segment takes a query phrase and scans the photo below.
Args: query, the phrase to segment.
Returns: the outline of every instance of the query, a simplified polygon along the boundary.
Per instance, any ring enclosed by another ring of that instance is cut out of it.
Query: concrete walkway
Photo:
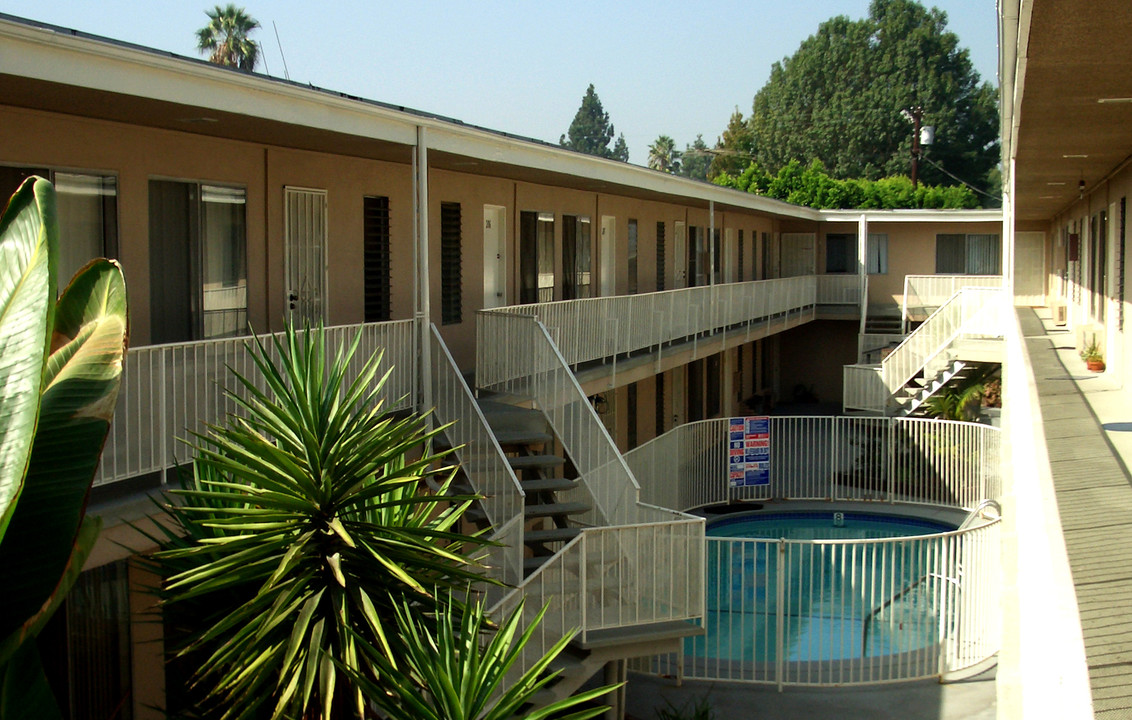
[[[1127,469],[1132,458],[1132,395],[1106,376],[1088,372],[1075,350],[1072,334],[1053,326],[1033,310],[1023,310],[1018,314],[1035,379],[1061,523],[1078,603],[1096,718],[1132,718],[1132,480]]]

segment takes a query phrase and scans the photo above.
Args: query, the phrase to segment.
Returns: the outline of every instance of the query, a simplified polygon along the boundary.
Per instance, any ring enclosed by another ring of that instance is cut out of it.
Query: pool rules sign
[[[750,417],[730,418],[728,426],[729,458],[729,481],[731,487],[770,485],[770,444],[769,417]]]

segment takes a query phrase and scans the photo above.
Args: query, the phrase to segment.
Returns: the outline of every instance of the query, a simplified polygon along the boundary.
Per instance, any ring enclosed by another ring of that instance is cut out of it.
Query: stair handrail
[[[449,425],[446,431],[457,458],[475,493],[483,496],[481,503],[492,529],[497,533],[509,526],[513,546],[505,550],[516,556],[503,563],[501,580],[512,585],[521,581],[523,523],[514,521],[522,516],[525,502],[525,493],[472,393],[435,325],[430,323],[432,339],[432,359],[431,368],[435,407],[434,416],[439,424]],[[516,567],[520,570],[518,577],[512,576]]]
[[[998,517],[1001,517],[1002,513],[1001,505],[997,501],[988,498],[980,501],[971,511],[957,529],[959,531],[965,530],[972,526],[976,520],[982,517],[983,510],[990,508],[996,511]]]
[[[924,367],[941,353],[964,332],[965,326],[973,315],[964,304],[964,298],[977,295],[984,298],[979,307],[973,309],[977,313],[1002,296],[1001,288],[960,287],[913,332],[906,337],[881,363],[883,378],[890,393],[896,392],[913,378]],[[928,339],[926,348],[918,347],[925,342],[924,338]],[[934,332],[939,338],[932,341]]]

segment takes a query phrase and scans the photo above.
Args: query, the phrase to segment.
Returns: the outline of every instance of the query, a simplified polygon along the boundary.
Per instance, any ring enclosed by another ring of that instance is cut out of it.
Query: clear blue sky
[[[519,0],[503,2],[440,0],[298,2],[294,0],[247,0],[241,5],[264,26],[253,36],[263,44],[269,74],[283,76],[284,68],[272,23],[277,27],[291,79],[342,92],[456,118],[468,123],[553,142],[568,128],[588,84],[592,82],[617,131],[626,135],[632,163],[645,164],[648,146],[660,133],[672,136],[681,148],[699,133],[712,145],[736,106],[747,115],[756,92],[765,83],[772,63],[788,55],[826,19],[837,14],[859,19],[867,14],[868,0],[720,0],[639,2]],[[0,0],[1,12],[198,58],[193,33],[208,21],[203,10],[215,4],[182,0]],[[982,78],[997,85],[996,14],[994,0],[938,0],[924,3],[943,9]]]

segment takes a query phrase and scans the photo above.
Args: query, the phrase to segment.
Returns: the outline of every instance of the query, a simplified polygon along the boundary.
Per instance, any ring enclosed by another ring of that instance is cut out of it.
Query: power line
[[[970,183],[960,178],[944,168],[940,165],[929,158],[925,154],[922,158],[934,167],[948,176],[974,191],[994,200],[998,200],[999,198],[982,190]]]

